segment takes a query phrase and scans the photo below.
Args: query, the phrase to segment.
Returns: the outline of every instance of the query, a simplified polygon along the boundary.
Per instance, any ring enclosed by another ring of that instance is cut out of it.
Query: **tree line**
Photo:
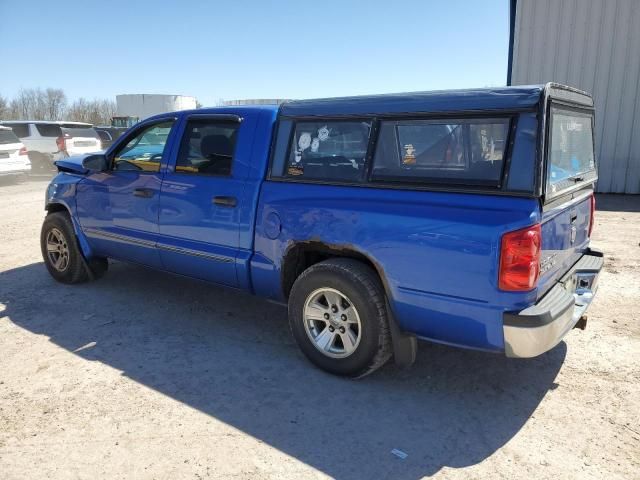
[[[103,99],[91,99],[79,98],[69,103],[66,95],[62,89],[52,88],[31,88],[19,90],[15,97],[8,99],[0,95],[0,120],[60,120],[85,122],[97,125],[109,125],[116,111],[116,104],[113,100]]]

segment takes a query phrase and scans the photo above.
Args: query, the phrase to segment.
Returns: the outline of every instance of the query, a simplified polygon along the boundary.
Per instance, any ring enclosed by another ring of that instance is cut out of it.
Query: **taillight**
[[[504,234],[502,238],[501,245],[499,275],[499,289],[507,291],[528,291],[536,287],[540,271],[541,235],[541,228],[540,223],[529,227]]]
[[[66,151],[66,141],[64,136],[61,136],[56,139],[56,144],[59,151]]]
[[[596,207],[595,195],[593,193],[590,198],[590,215],[588,232],[588,236],[591,237],[594,225],[594,219]]]
[[[27,148],[23,146],[19,151],[18,155],[27,155],[28,153]]]

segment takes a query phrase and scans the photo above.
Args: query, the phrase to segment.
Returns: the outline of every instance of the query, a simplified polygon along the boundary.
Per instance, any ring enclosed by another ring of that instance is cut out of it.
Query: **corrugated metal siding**
[[[640,193],[640,0],[517,0],[511,78],[511,84],[518,85],[544,83],[551,81],[567,84],[589,92],[593,95],[596,108],[596,139],[599,174],[598,190],[602,192]]]

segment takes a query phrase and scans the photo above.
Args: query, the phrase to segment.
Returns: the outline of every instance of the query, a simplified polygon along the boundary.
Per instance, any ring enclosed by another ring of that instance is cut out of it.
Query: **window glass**
[[[492,185],[499,185],[501,177],[509,123],[509,119],[461,119],[459,120],[415,120],[383,121],[374,160],[373,178],[378,180]]]
[[[576,184],[575,177],[588,172],[595,170],[595,165],[593,145],[592,118],[591,114],[574,111],[556,107],[551,108],[551,138],[550,142],[548,183],[552,193]]]
[[[128,141],[125,146],[119,149],[116,153],[113,162],[113,166],[114,170],[123,170],[153,172],[158,172],[169,133],[174,122],[172,120],[152,125],[145,128]]]
[[[198,174],[227,176],[231,175],[232,162],[237,132],[239,125],[234,123],[224,123],[211,119],[188,120],[175,167],[175,172]]]
[[[343,182],[359,182],[364,180],[366,155],[371,127],[371,121],[326,121],[322,122],[296,122],[289,151],[289,156],[284,176],[297,178]]]
[[[34,124],[40,135],[46,137],[59,137],[62,135],[60,126],[56,124]]]
[[[0,144],[7,144],[20,143],[19,139],[12,130],[10,130],[0,129]]]
[[[29,135],[29,129],[28,124],[14,123],[5,123],[4,125],[9,127],[12,128],[13,132],[20,138],[28,137]]]

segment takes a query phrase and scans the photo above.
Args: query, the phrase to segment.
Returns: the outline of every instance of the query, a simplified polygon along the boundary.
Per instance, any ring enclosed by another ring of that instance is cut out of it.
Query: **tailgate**
[[[67,150],[71,150],[90,149],[90,151],[100,150],[101,146],[98,139],[93,137],[78,137],[74,136],[66,139]]]
[[[540,297],[550,289],[556,281],[560,279],[580,258],[587,248],[589,243],[589,233],[593,195],[589,192],[544,212],[541,227],[542,241],[538,295]]]

